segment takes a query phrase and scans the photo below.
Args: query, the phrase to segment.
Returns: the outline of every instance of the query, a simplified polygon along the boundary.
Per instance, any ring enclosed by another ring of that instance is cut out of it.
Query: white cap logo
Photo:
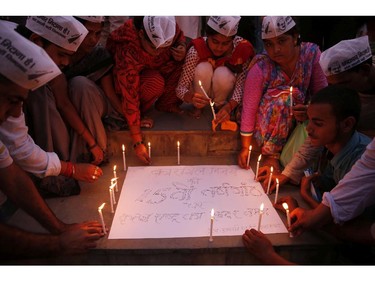
[[[354,67],[358,65],[371,58],[372,56],[371,48],[370,48],[368,36],[364,36],[353,39],[340,41],[339,43],[326,50],[321,54],[320,59],[320,65],[322,69],[326,76],[328,76],[341,73]]]
[[[78,48],[88,33],[88,30],[84,26],[84,25],[74,18],[70,16],[65,17],[59,16],[47,17],[49,16],[32,16],[27,18],[26,26],[28,29],[51,42],[67,50],[75,52]]]
[[[60,70],[44,50],[29,40],[22,36],[14,30],[15,25],[10,25],[5,21],[0,21],[0,73],[16,84],[26,89],[33,90],[43,85],[57,76],[62,73]]]

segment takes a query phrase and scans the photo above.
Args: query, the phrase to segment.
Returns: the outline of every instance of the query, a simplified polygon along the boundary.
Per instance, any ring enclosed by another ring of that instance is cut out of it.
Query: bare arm
[[[44,257],[60,255],[80,254],[86,252],[88,249],[96,247],[96,241],[103,236],[98,229],[98,227],[92,223],[85,223],[80,225],[75,225],[71,227],[65,232],[59,235],[41,234],[31,233],[8,225],[0,224],[0,257],[13,258],[21,258]]]
[[[74,106],[71,102],[68,95],[68,88],[66,78],[63,74],[54,79],[50,82],[56,102],[56,105],[59,111],[66,122],[84,139],[88,146],[95,159],[94,164],[98,164],[102,161],[97,160],[99,159],[103,160],[103,153],[102,149],[97,146],[95,138],[92,135],[83,122]]]
[[[52,233],[60,233],[64,231],[67,226],[55,216],[44,200],[40,195],[32,181],[26,173],[14,163],[7,167],[0,169],[0,178],[2,183],[0,187],[5,195],[19,207],[36,219],[39,223]]]
[[[123,115],[122,107],[121,105],[122,103],[120,99],[116,94],[114,87],[114,85],[113,76],[111,72],[106,75],[100,80],[101,86],[105,94],[109,100],[114,109],[120,114]]]

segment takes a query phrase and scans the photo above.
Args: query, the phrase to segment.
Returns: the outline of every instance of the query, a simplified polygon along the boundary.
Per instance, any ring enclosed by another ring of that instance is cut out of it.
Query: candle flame
[[[211,218],[215,217],[214,216],[214,209],[212,207],[211,214]]]
[[[285,210],[288,210],[288,204],[284,202],[282,205]]]
[[[198,82],[201,87],[202,85],[201,80],[198,81]]]
[[[251,153],[252,149],[252,145],[249,146],[249,150]]]
[[[180,146],[180,142],[178,140],[177,142],[177,146],[179,147]]]
[[[152,146],[151,145],[149,141],[148,143],[148,147]]]
[[[291,86],[290,89],[290,94],[292,94],[293,90],[293,86]]]
[[[279,181],[277,177],[276,179],[276,183],[279,184]]]
[[[260,154],[258,158],[258,162],[262,161],[261,160],[261,158],[262,154]]]
[[[260,206],[260,212],[263,212],[264,208],[264,204],[263,202]]]
[[[114,165],[113,170],[114,171],[116,171],[116,165]]]
[[[104,202],[98,209],[100,211],[104,208],[105,204]]]
[[[122,149],[123,153],[125,151],[125,147],[123,143],[122,145]]]
[[[271,169],[271,175],[273,172],[273,166],[271,166],[270,171]]]

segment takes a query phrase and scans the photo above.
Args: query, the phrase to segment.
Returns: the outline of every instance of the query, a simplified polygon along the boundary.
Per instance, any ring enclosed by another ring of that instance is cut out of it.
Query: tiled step
[[[185,113],[181,115],[170,113],[159,112],[155,110],[151,112],[148,116],[154,120],[154,127],[151,129],[142,129],[146,146],[150,141],[151,147],[151,152],[153,156],[172,156],[177,154],[177,141],[180,141],[180,153],[185,155],[194,156],[224,156],[237,154],[240,147],[240,142],[239,131],[235,132],[229,131],[219,131],[213,132],[211,128],[211,123],[212,117],[211,110],[207,107],[203,112],[201,118],[197,120],[188,114],[189,106],[183,105]],[[113,131],[108,132],[109,144],[109,152],[115,154],[121,153],[122,143],[128,149],[132,149],[132,142],[129,131]]]

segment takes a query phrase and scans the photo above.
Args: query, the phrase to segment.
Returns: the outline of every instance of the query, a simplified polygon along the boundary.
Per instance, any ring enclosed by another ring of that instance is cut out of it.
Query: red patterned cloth
[[[129,126],[140,126],[141,108],[143,112],[149,109],[156,100],[156,109],[163,111],[169,111],[173,108],[180,105],[181,101],[176,96],[175,91],[182,69],[183,59],[181,62],[175,61],[171,53],[170,48],[166,48],[159,56],[152,56],[145,51],[142,47],[138,32],[133,24],[133,19],[130,19],[117,29],[111,33],[108,38],[106,47],[110,51],[114,58],[115,64],[113,72],[115,81],[116,92],[120,92],[123,97],[122,109]],[[185,37],[177,24],[176,26],[176,33],[171,47],[176,46],[181,42],[185,43]],[[145,100],[146,104],[142,104]]]

